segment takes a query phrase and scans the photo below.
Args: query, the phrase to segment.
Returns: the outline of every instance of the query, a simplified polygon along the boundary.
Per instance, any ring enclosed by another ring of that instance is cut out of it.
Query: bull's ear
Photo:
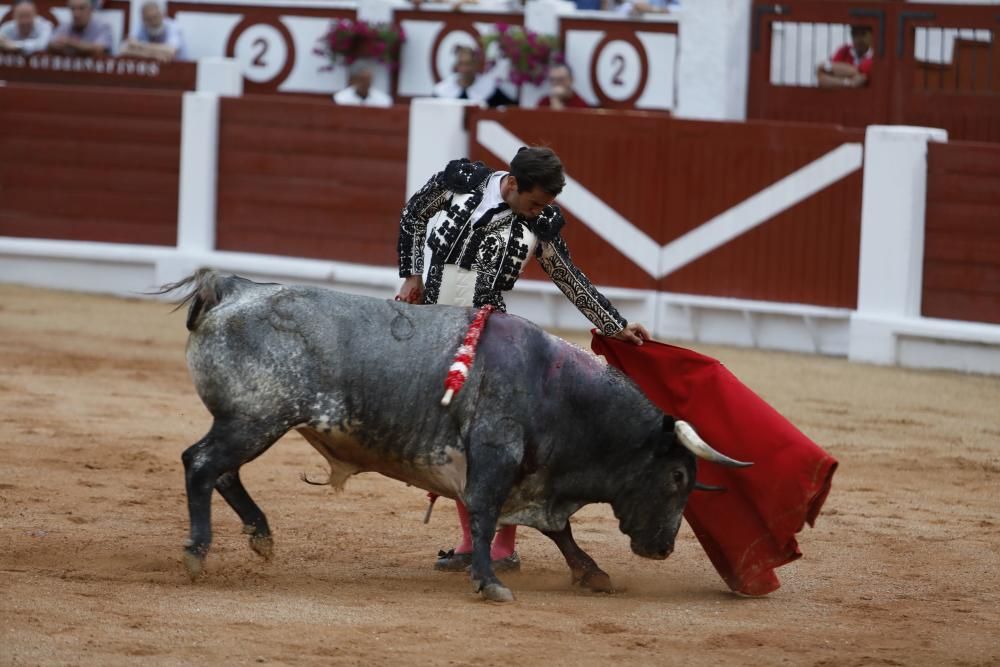
[[[663,431],[666,432],[673,433],[675,428],[675,418],[668,414],[664,414],[663,421]]]

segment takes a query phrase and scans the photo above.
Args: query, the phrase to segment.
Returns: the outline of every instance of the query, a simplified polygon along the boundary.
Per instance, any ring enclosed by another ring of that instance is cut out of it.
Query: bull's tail
[[[234,276],[221,276],[213,269],[202,268],[182,280],[164,285],[160,289],[149,293],[161,295],[188,288],[188,292],[177,304],[178,309],[188,304],[188,314],[186,322],[186,326],[189,331],[195,331],[202,317],[210,310],[217,305],[229,294],[237,290],[237,283]]]

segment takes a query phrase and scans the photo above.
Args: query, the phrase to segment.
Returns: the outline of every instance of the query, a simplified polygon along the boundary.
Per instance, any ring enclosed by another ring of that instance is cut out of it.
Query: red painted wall
[[[568,174],[663,246],[846,142],[863,142],[863,132],[834,127],[761,122],[747,123],[697,122],[638,112],[611,115],[593,112],[470,111],[470,129],[478,119],[496,120],[527,143],[549,145],[562,157]],[[856,305],[861,196],[860,170],[663,279],[655,280],[569,213],[565,237],[580,267],[600,284],[653,289],[683,293],[848,307]],[[477,144],[472,151],[472,156],[500,168],[504,163]],[[538,269],[532,269],[531,277],[545,277]]]
[[[405,196],[408,120],[408,108],[368,109],[335,106],[330,100],[294,99],[266,96],[221,99],[217,244],[219,249],[336,260],[379,265],[395,265],[399,217]]]
[[[162,245],[176,244],[181,118],[181,93],[11,84],[0,89],[0,235]]]
[[[1000,324],[1000,145],[959,142],[929,143],[924,272],[922,311],[924,316]]]

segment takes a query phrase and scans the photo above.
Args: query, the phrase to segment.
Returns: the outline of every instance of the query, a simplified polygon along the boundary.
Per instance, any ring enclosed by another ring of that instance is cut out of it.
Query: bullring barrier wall
[[[398,286],[394,254],[398,212],[406,197],[449,159],[467,154],[501,167],[521,145],[546,139],[565,155],[569,184],[559,199],[571,221],[566,232],[576,260],[630,319],[640,319],[662,338],[845,355],[858,360],[1000,373],[1000,326],[922,315],[928,144],[946,145],[943,131],[872,126],[866,133],[820,126],[691,122],[645,114],[492,112],[441,100],[417,100],[409,107],[348,113],[323,102],[237,96],[224,73],[198,78],[224,92],[158,93],[79,110],[81,128],[120,124],[140,147],[158,136],[167,145],[180,133],[179,156],[169,158],[166,146],[147,155],[112,132],[49,139],[45,151],[21,153],[35,171],[33,197],[4,197],[0,203],[0,281],[133,295],[207,265],[264,279],[322,284],[388,298]],[[549,326],[586,329],[589,324],[537,270],[520,281],[509,302],[512,311]],[[83,179],[79,187],[92,192],[89,199],[73,192],[73,178],[63,174],[54,188],[44,184],[45,155],[64,155],[80,150],[76,174],[114,155],[116,170],[135,174],[131,185]],[[45,97],[60,91],[0,86],[0,122],[22,117],[32,95],[38,116],[45,116]],[[131,121],[111,113],[129,100],[159,100],[166,112]],[[79,219],[106,221],[134,209],[127,237],[112,237]],[[19,189],[19,169],[4,168],[3,192]],[[160,236],[147,236],[146,215],[156,218]],[[175,234],[163,232],[169,215],[176,215]],[[6,132],[5,147],[27,139]],[[111,204],[125,187],[127,206]],[[988,223],[981,223],[984,239],[995,231]],[[179,164],[171,179],[169,163]]]

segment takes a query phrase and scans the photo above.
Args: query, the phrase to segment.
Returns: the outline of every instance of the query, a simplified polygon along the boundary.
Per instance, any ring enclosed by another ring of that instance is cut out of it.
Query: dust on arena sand
[[[187,522],[180,453],[205,432],[210,419],[193,390],[184,363],[184,314],[160,304],[0,285],[0,664],[421,664],[548,665],[665,664],[748,665],[997,664],[1000,653],[1000,379],[853,365],[838,359],[722,348],[699,348],[724,360],[734,372],[842,462],[816,528],[799,535],[806,557],[778,571],[784,586],[766,599],[748,599],[729,594],[686,525],[682,529],[675,554],[663,563],[633,557],[608,507],[587,507],[573,519],[578,540],[625,590],[615,595],[587,594],[570,586],[568,571],[556,548],[537,532],[522,531],[523,573],[505,576],[518,601],[505,607],[483,602],[473,594],[465,575],[432,572],[435,553],[455,538],[454,511],[442,501],[429,527],[422,524],[424,493],[387,478],[361,474],[340,494],[300,482],[300,471],[322,475],[324,461],[295,433],[244,469],[245,484],[268,515],[275,532],[275,559],[267,564],[250,551],[237,518],[217,496],[214,506],[215,539],[203,581],[189,583],[180,561]]]

